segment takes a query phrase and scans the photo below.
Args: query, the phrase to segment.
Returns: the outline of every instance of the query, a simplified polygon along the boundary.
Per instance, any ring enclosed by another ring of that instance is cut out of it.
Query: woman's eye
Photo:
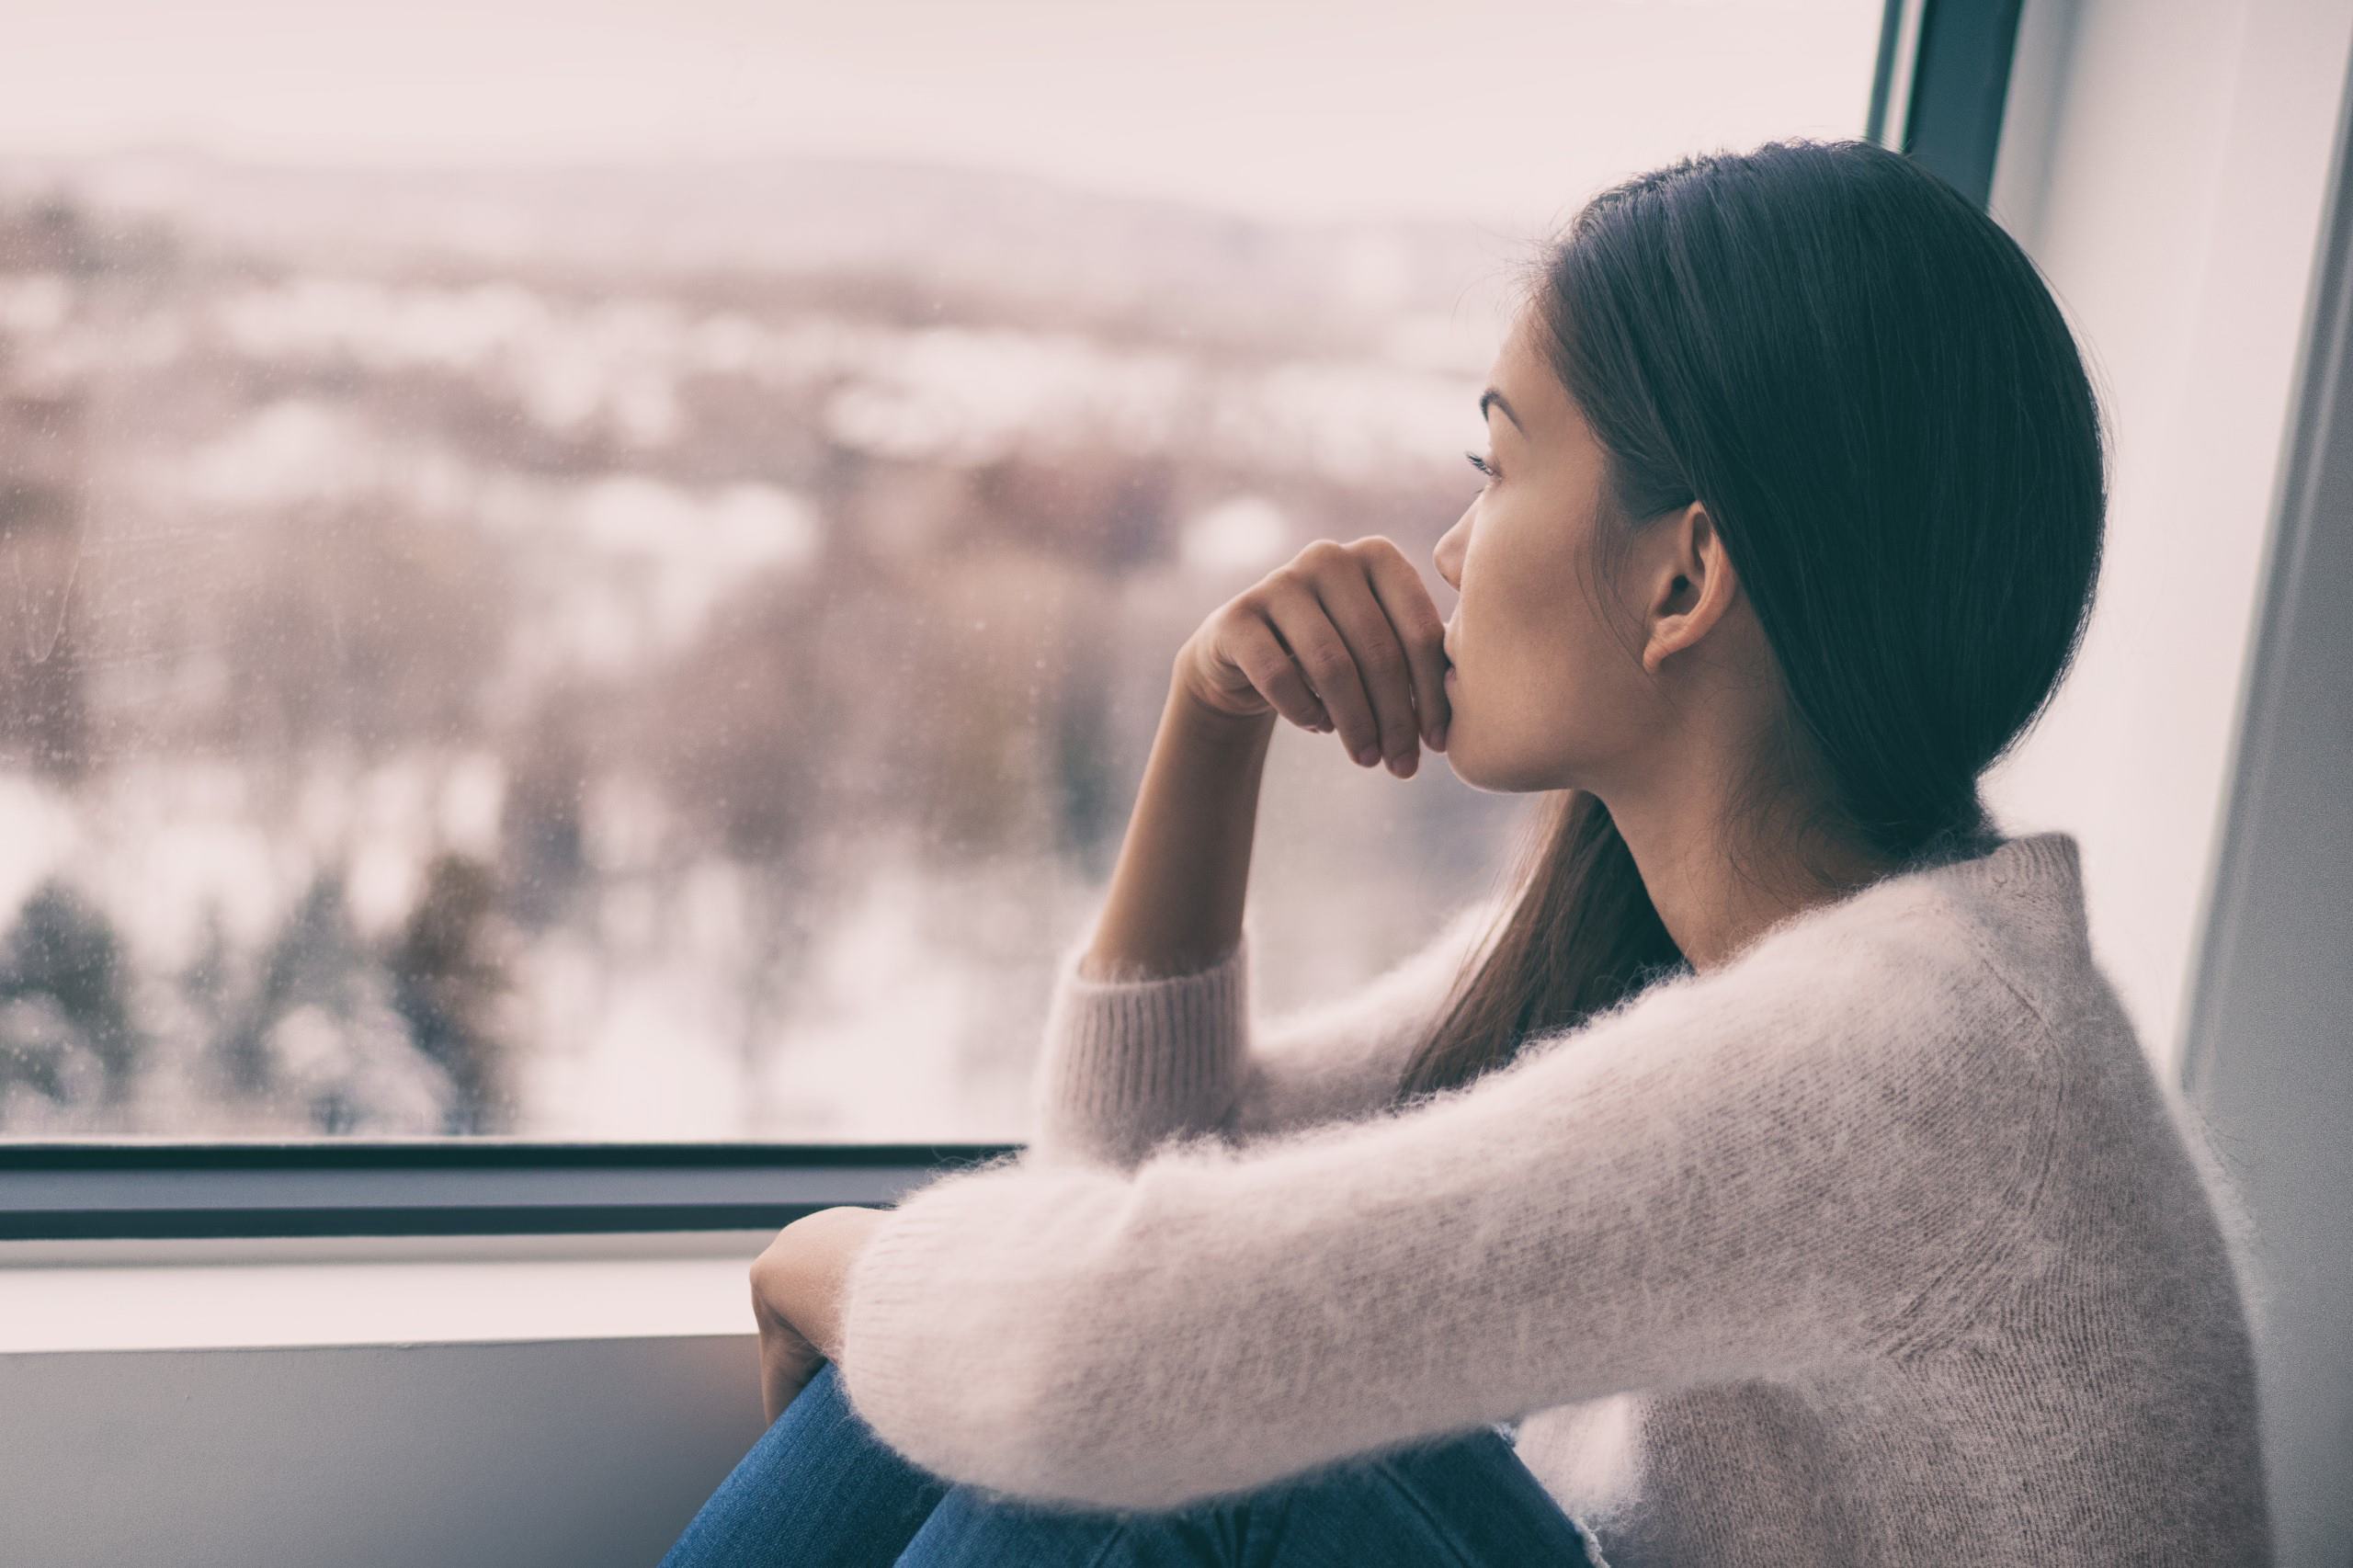
[[[1464,456],[1472,468],[1491,481],[1499,476],[1491,463],[1476,452],[1465,451]]]

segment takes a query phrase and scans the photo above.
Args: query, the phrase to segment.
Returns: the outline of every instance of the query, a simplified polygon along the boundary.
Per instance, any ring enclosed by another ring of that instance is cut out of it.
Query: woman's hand
[[[884,1210],[856,1207],[835,1207],[817,1211],[785,1226],[753,1263],[750,1272],[754,1313],[759,1335],[763,1408],[771,1425],[825,1360],[838,1358],[845,1288],[849,1270],[870,1233],[888,1216]]]
[[[1273,711],[1313,732],[1337,731],[1349,756],[1367,767],[1385,758],[1397,778],[1410,778],[1417,767],[1419,743],[1443,752],[1450,710],[1445,691],[1445,626],[1417,571],[1393,541],[1375,535],[1344,545],[1327,540],[1312,542],[1292,560],[1212,613],[1178,653],[1178,687],[1207,709],[1237,719]]]

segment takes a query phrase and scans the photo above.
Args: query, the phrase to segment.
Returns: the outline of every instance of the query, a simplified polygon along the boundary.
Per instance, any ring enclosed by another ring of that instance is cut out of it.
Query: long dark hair
[[[1608,456],[1596,574],[1607,582],[1638,528],[1702,501],[1772,649],[1784,701],[1779,729],[1748,766],[1740,793],[1743,824],[1837,844],[1886,869],[1909,869],[1972,857],[2001,842],[1978,794],[1978,777],[2039,719],[2080,644],[2102,555],[2109,456],[2097,399],[2062,312],[2031,260],[1998,224],[1931,171],[1874,142],[1799,139],[1683,159],[1613,186],[1591,200],[1527,269],[1537,339]],[[1441,1091],[1509,1060],[1529,1035],[1574,1026],[1688,966],[1659,918],[1626,845],[1599,798],[1571,789],[1546,799],[1512,876],[1517,890],[1460,974],[1451,1008],[1406,1069],[1400,1097]]]

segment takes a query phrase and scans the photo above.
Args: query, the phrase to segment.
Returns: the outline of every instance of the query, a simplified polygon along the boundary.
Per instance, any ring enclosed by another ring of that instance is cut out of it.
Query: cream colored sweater
[[[936,1178],[902,1200],[855,1262],[846,1290],[839,1369],[854,1407],[890,1445],[939,1477],[1032,1501],[1154,1510],[1260,1486],[1351,1455],[1514,1420],[1520,1457],[1620,1568],[1927,1563],[2260,1565],[2269,1555],[2249,1340],[2231,1257],[2200,1169],[2088,944],[2075,839],[2053,832],[2009,840],[1985,858],[1910,870],[1780,923],[1721,969],[1674,973],[1582,1028],[1529,1040],[1512,1064],[1417,1105],[1388,1103],[1490,905],[1458,910],[1434,941],[1358,994],[1259,1025],[1246,1003],[1250,933],[1213,969],[1158,980],[1080,974],[1090,930],[1063,949],[1040,1070],[1038,1134],[1024,1153]]]

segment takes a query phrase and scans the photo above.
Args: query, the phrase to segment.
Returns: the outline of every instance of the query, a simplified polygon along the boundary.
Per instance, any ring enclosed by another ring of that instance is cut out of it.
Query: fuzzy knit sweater
[[[1512,1062],[1439,1095],[1401,1100],[1395,1086],[1495,906],[1457,910],[1429,944],[1357,993],[1260,1023],[1246,1000],[1253,922],[1214,968],[1166,977],[1087,971],[1091,930],[1063,949],[1040,1065],[1036,1138],[1021,1152],[928,1180],[878,1224],[847,1278],[838,1366],[854,1409],[895,1449],[938,1477],[1028,1502],[1149,1511],[1255,1489],[1346,1458],[1495,1425],[1615,1568],[1933,1563],[2261,1565],[2270,1559],[2250,1343],[2232,1254],[2200,1163],[2088,944],[2076,840],[2044,832],[1977,858],[1915,868],[1784,920],[1708,972],[1676,971],[1579,1028],[1527,1038]]]

